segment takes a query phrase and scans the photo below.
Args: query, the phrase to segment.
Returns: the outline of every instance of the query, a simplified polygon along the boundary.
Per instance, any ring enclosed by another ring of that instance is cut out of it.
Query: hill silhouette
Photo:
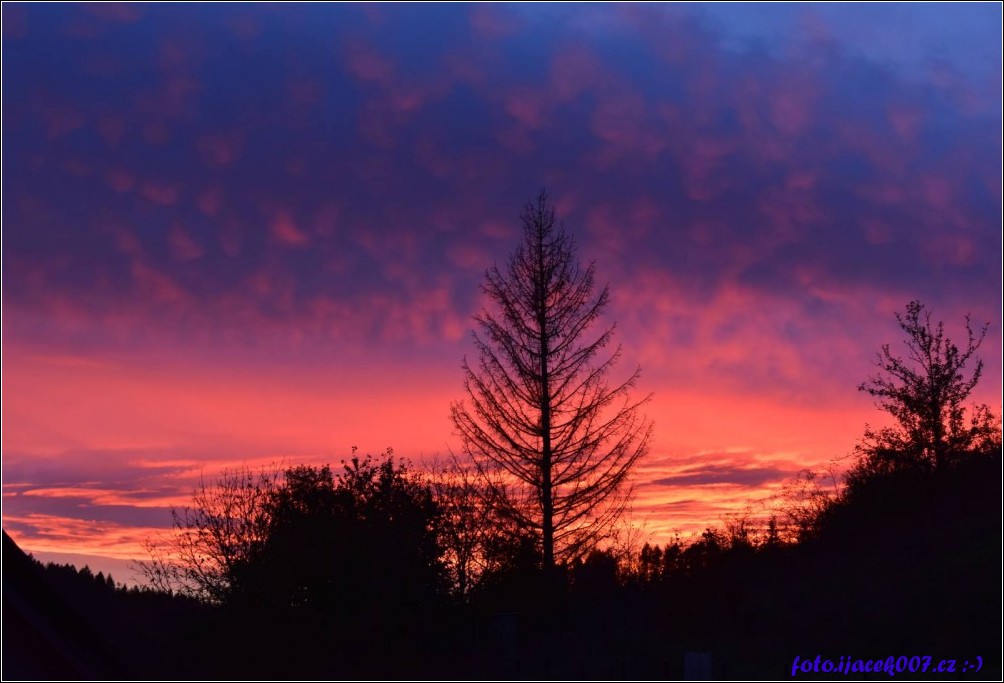
[[[79,570],[69,565],[43,564],[27,554],[3,531],[3,675],[5,679],[103,679],[161,677],[196,678],[205,661],[199,641],[209,633],[208,610],[196,601],[136,588],[127,589],[99,573],[95,575],[86,567]]]

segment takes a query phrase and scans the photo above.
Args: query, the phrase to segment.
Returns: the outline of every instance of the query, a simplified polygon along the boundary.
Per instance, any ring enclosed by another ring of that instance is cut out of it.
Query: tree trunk
[[[537,252],[538,262],[537,305],[538,328],[540,335],[541,415],[541,432],[542,442],[541,465],[542,484],[541,488],[543,564],[545,575],[550,578],[554,565],[553,493],[552,488],[551,416],[548,361],[549,345],[549,333],[547,329],[547,287],[543,248],[543,236],[542,231],[538,235]]]

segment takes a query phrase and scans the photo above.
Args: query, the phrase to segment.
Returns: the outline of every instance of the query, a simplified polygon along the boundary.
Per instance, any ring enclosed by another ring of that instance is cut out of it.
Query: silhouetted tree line
[[[208,634],[205,627],[212,611],[200,601],[137,586],[127,587],[101,572],[95,574],[86,566],[79,570],[70,565],[44,564],[21,551],[10,537],[3,532],[3,674],[5,679],[105,679],[150,677],[154,675],[189,677],[198,677],[196,661],[178,653],[197,652],[200,638]]]

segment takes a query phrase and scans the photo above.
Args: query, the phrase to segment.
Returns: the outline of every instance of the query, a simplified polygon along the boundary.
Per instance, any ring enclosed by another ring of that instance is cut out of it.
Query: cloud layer
[[[682,458],[731,444],[744,450],[716,462],[696,462],[659,475],[650,465],[638,493],[660,529],[680,521],[680,507],[650,492],[674,490],[677,501],[692,500],[685,527],[808,464],[848,452],[871,408],[855,391],[881,344],[899,338],[891,314],[919,297],[956,331],[964,313],[990,323],[980,397],[1000,407],[1001,92],[998,6],[971,6],[951,15],[911,14],[910,41],[896,41],[906,19],[887,8],[776,8],[768,13],[676,6],[315,6],[302,12],[264,6],[4,5],[3,91],[4,521],[30,540],[43,537],[24,519],[74,520],[145,526],[191,484],[192,473],[133,468],[141,450],[150,461],[220,462],[281,455],[336,460],[353,444],[426,456],[449,445],[448,401],[460,397],[459,358],[471,351],[468,335],[484,270],[513,248],[521,203],[547,185],[563,220],[610,289],[626,366],[643,365],[643,389],[660,395],[655,458]],[[787,445],[787,464],[771,464],[772,433],[798,416],[812,415],[829,438]],[[726,411],[771,415],[762,429],[740,432]],[[707,488],[734,487],[720,507]]]

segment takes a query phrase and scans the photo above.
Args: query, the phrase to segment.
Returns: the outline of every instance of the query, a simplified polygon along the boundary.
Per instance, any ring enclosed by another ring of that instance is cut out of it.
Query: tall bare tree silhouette
[[[649,397],[634,401],[629,394],[640,374],[640,368],[620,383],[609,382],[610,371],[622,353],[619,345],[610,354],[603,353],[613,340],[613,325],[588,336],[609,301],[608,287],[595,291],[594,263],[582,269],[576,259],[576,243],[555,220],[554,211],[544,190],[521,211],[523,238],[504,269],[489,268],[482,289],[495,306],[475,316],[478,328],[473,335],[479,358],[476,364],[463,363],[468,401],[455,403],[450,414],[464,446],[482,472],[503,471],[515,485],[503,490],[486,477],[486,489],[521,530],[537,539],[545,569],[552,568],[556,561],[579,557],[607,534],[624,509],[627,499],[625,481],[633,465],[646,452],[652,425],[639,410]]]

